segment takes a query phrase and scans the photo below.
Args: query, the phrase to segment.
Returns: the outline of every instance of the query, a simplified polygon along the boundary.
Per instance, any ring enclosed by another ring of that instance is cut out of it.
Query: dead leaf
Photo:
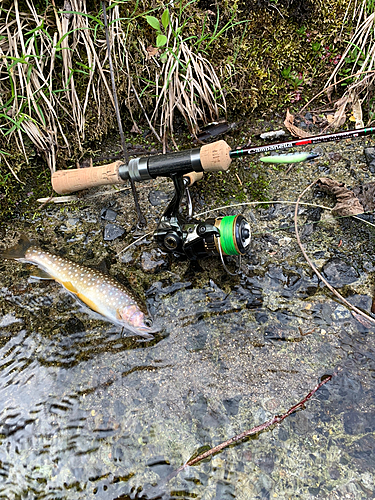
[[[330,86],[326,91],[327,98],[329,103],[333,102],[332,101],[331,97],[332,97],[333,92],[334,88],[333,86]]]
[[[147,47],[146,52],[147,50],[146,60],[150,60],[150,59],[158,54],[159,50],[151,45]]]
[[[326,116],[326,118],[329,124],[333,123],[334,119],[334,115],[330,114]]]
[[[371,183],[364,184],[353,188],[353,192],[358,199],[361,205],[363,206],[364,212],[373,212],[375,209],[375,182],[369,182]]]
[[[355,123],[355,128],[357,129],[364,128],[364,124],[362,118],[362,109],[361,104],[359,100],[358,95],[353,92],[353,93],[350,94],[350,96],[352,103],[353,116]]]
[[[349,96],[343,96],[342,98],[338,100],[335,104],[336,111],[334,115],[334,120],[329,124],[331,125],[335,128],[337,128],[341,126],[345,123],[346,119],[346,115],[345,113],[346,107],[349,101]]]
[[[309,134],[303,130],[298,127],[294,125],[294,115],[291,114],[288,108],[284,122],[285,127],[289,130],[292,135],[296,137],[303,138],[309,137]]]
[[[332,214],[338,216],[350,216],[364,213],[364,209],[354,192],[345,187],[344,183],[342,183],[327,177],[319,178],[317,185],[320,189],[334,195],[336,198],[336,205],[332,210]]]
[[[141,134],[141,131],[135,122],[133,122],[133,125],[131,131],[130,129],[130,133]]]

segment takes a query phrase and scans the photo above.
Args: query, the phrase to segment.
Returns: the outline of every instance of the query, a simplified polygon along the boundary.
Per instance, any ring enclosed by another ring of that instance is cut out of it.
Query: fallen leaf
[[[364,128],[364,124],[362,118],[362,109],[361,104],[359,100],[358,95],[353,92],[350,94],[350,98],[352,103],[353,116],[355,123],[355,128],[357,129]]]
[[[309,137],[309,134],[303,130],[298,127],[294,125],[294,115],[291,114],[288,108],[284,122],[285,127],[289,130],[292,135],[296,137],[303,138]]]
[[[349,96],[344,96],[336,102],[334,106],[336,108],[337,108],[335,113],[334,115],[334,119],[330,125],[331,125],[335,128],[337,128],[341,126],[345,123],[346,119],[346,115],[345,113],[346,107],[349,101]]]
[[[141,131],[135,122],[133,122],[133,125],[131,131],[130,129],[130,133],[141,134]]]
[[[364,209],[354,192],[345,187],[344,183],[335,180],[327,177],[318,179],[317,187],[323,191],[333,194],[336,198],[336,205],[332,210],[332,214],[338,216],[347,216],[356,215],[364,213]]]
[[[146,60],[148,60],[157,55],[159,51],[158,48],[156,48],[151,45],[147,47],[146,52],[147,50]]]

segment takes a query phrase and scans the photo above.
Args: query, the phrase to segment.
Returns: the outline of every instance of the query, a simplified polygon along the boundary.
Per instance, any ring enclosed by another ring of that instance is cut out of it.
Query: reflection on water
[[[10,264],[2,267],[0,291],[0,499],[58,499],[199,498],[204,499],[341,498],[374,498],[375,410],[374,400],[375,352],[374,330],[355,320],[348,310],[328,296],[300,258],[287,259],[296,253],[296,248],[268,234],[255,237],[251,254],[243,260],[240,277],[232,279],[220,270],[214,279],[202,268],[203,281],[198,284],[190,274],[178,278],[173,274],[157,277],[147,293],[149,311],[158,318],[163,330],[152,342],[139,342],[137,338],[124,336],[115,328],[82,308],[56,283],[29,283],[22,271],[11,282],[6,278]],[[271,430],[187,469],[167,483],[163,480],[201,448],[217,444],[284,411],[303,398],[322,376],[340,367],[339,375],[322,388],[308,406]],[[324,272],[339,281],[350,301],[368,312],[372,301],[365,288],[364,258],[358,254],[351,260],[337,253],[326,257]],[[274,212],[272,207],[261,212],[265,216]],[[290,209],[280,208],[283,215],[287,218]]]

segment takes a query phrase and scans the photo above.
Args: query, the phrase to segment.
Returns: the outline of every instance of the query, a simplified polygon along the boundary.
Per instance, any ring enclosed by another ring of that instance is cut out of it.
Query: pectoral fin
[[[73,284],[69,281],[64,281],[66,282],[61,282],[61,283],[68,291],[77,295],[78,293],[78,291]]]
[[[85,296],[81,293],[77,293],[77,297],[84,303],[94,311],[100,313],[101,313],[97,305],[90,299]]]
[[[54,279],[50,274],[43,270],[39,268],[35,268],[34,265],[31,270],[30,276],[33,278],[41,280],[54,280]]]

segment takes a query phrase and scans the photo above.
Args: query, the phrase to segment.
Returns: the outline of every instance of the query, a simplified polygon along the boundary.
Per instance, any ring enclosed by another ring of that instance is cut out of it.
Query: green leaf
[[[167,37],[164,35],[158,35],[156,41],[156,46],[159,48],[165,46],[167,43]]]
[[[167,7],[163,13],[161,17],[162,24],[165,30],[168,26],[170,21],[169,9]]]
[[[159,32],[160,32],[160,25],[159,21],[156,17],[152,16],[145,16],[146,18],[146,20],[150,26],[154,27],[153,28]]]
[[[160,60],[163,64],[167,61],[168,57],[168,55],[167,51],[165,52],[164,53],[160,55]]]

